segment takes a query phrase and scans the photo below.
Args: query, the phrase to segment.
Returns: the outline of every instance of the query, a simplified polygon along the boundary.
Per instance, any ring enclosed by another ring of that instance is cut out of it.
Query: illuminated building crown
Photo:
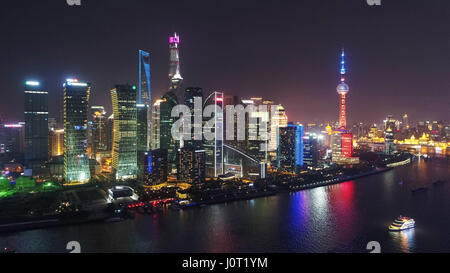
[[[339,94],[345,94],[349,92],[349,87],[345,82],[345,76],[346,72],[345,63],[345,53],[343,48],[341,55],[341,68],[340,72],[341,76],[340,83],[337,87],[337,89],[336,89]]]

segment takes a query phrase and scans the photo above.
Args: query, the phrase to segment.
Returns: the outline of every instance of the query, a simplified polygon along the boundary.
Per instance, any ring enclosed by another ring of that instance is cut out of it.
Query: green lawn
[[[2,176],[0,176],[0,199],[13,195],[17,193],[27,193],[36,192],[51,191],[59,188],[59,186],[54,184],[50,182],[45,182],[40,184],[36,184],[34,180],[27,177],[21,177],[16,180],[16,186],[11,186],[9,179]]]

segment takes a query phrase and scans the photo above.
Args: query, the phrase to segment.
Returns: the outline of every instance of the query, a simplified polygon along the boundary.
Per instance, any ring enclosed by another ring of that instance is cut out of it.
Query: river
[[[250,200],[233,202],[177,211],[166,210],[156,216],[137,214],[134,220],[111,223],[92,223],[19,232],[0,235],[0,247],[9,247],[20,253],[37,252],[67,252],[66,245],[68,241],[79,241],[82,252],[241,252],[367,252],[366,248],[368,241],[376,241],[380,243],[382,252],[450,252],[450,164],[448,159],[433,159],[426,162],[421,160],[410,165],[399,167],[387,172],[334,185]],[[416,222],[416,228],[405,232],[394,233],[388,232],[387,227],[400,214],[414,218]],[[428,187],[429,191],[412,195],[411,190],[419,187]],[[431,185],[438,179],[444,179],[448,182],[439,186]]]

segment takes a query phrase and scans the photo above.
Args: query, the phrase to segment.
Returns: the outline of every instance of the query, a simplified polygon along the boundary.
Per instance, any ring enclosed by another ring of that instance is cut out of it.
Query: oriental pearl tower
[[[342,49],[341,58],[341,68],[340,72],[341,76],[340,82],[337,87],[337,93],[338,93],[340,97],[339,110],[339,128],[337,129],[344,130],[346,129],[346,96],[349,91],[349,87],[345,82],[345,76],[346,72],[345,65],[345,53],[344,49]]]

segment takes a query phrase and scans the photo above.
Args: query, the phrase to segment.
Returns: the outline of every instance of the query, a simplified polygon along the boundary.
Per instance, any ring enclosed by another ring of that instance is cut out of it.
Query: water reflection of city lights
[[[413,251],[415,247],[415,229],[409,229],[404,231],[396,232],[390,232],[391,237],[396,244],[398,245],[399,249],[403,252],[413,252]]]

